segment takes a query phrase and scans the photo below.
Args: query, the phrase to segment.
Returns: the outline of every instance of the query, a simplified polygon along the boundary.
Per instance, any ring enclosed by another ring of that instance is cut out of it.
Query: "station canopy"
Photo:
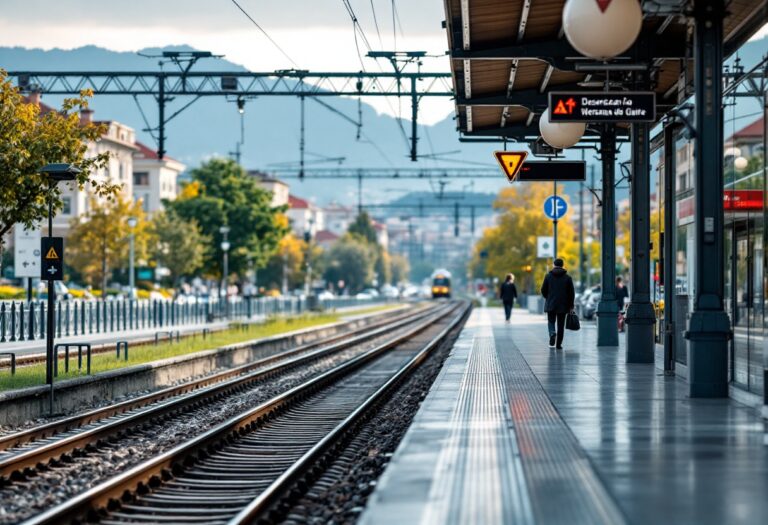
[[[531,141],[539,137],[538,118],[547,107],[549,90],[602,90],[607,79],[611,89],[634,89],[638,73],[645,74],[648,80],[643,89],[656,91],[658,119],[693,93],[693,21],[682,15],[688,2],[681,0],[660,0],[645,2],[643,28],[636,42],[628,51],[606,64],[584,57],[571,46],[563,33],[562,16],[565,0],[445,0],[446,26],[450,48],[451,68],[456,96],[456,113],[459,131],[469,137],[504,137],[517,141]],[[763,25],[768,15],[768,0],[726,0],[727,14],[724,23],[724,57],[731,55]],[[596,134],[588,129],[585,139]],[[595,31],[601,30],[596,22]]]

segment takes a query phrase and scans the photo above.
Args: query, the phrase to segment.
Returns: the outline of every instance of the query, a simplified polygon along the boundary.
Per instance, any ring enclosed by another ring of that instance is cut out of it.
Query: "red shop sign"
[[[763,210],[764,204],[764,194],[762,190],[726,190],[724,193],[724,211],[759,211]]]

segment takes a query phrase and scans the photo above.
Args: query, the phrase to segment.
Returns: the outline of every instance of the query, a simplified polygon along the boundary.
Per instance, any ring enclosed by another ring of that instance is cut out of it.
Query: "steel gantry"
[[[75,95],[84,90],[92,90],[95,95],[153,96],[158,104],[158,157],[163,158],[165,154],[166,125],[173,118],[201,97],[215,96],[236,97],[240,100],[249,97],[272,96],[321,97],[347,96],[352,97],[408,97],[411,102],[410,158],[417,161],[418,123],[418,107],[422,97],[454,97],[449,73],[433,72],[407,72],[399,69],[393,72],[312,72],[307,70],[289,69],[269,72],[225,71],[190,71],[189,67],[174,71],[12,71],[7,74],[23,92],[37,92],[55,95]],[[195,98],[166,119],[166,104],[180,95]]]

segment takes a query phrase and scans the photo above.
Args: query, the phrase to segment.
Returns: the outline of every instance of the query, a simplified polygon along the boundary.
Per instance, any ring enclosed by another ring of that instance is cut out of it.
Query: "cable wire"
[[[377,34],[379,42],[381,48],[383,48],[383,41],[381,35],[380,28],[378,22],[375,8],[374,4],[374,0],[370,0],[370,3],[373,16],[373,19]]]
[[[268,34],[264,28],[253,19],[250,15],[236,0],[231,0],[234,5],[250,20],[253,24],[282,54],[286,58],[296,67],[298,67],[297,63],[282,49],[272,37]]]

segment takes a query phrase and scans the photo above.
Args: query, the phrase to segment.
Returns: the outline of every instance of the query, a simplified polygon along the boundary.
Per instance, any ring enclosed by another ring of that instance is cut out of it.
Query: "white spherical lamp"
[[[549,110],[547,109],[542,114],[539,121],[539,127],[541,136],[547,144],[555,148],[564,149],[571,147],[578,143],[586,129],[586,124],[576,122],[570,123],[551,122],[549,119]]]
[[[576,50],[585,56],[596,59],[605,60],[619,55],[631,47],[641,32],[643,17],[639,0],[567,0],[563,10],[563,28],[567,39]]]
[[[741,171],[742,171],[747,168],[748,164],[748,159],[742,156],[739,156],[734,159],[734,166],[736,170]]]

